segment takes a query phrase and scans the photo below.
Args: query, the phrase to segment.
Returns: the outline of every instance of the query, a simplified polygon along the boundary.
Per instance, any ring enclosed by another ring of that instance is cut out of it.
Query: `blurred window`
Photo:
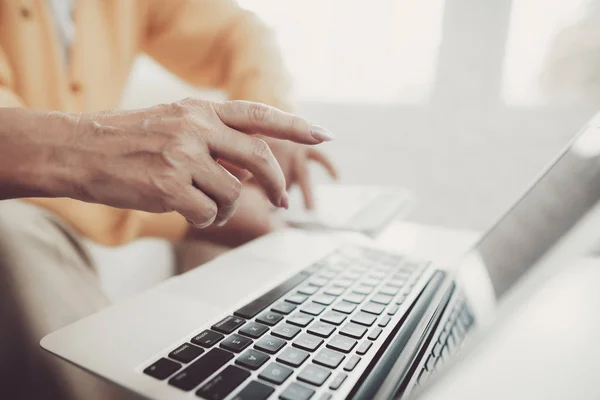
[[[336,102],[395,102],[418,103],[426,101],[433,87],[438,53],[442,30],[442,19],[444,0],[364,0],[358,1],[336,0],[238,0],[240,5],[254,12],[273,28],[276,33],[288,67],[294,77],[296,98],[301,101]]]
[[[549,50],[554,38],[566,27],[580,20],[585,14],[589,0],[513,0],[512,4],[504,64],[504,73],[502,85],[502,94],[506,103],[510,105],[536,105],[543,104],[544,100],[539,87],[539,78],[543,68],[546,55]]]

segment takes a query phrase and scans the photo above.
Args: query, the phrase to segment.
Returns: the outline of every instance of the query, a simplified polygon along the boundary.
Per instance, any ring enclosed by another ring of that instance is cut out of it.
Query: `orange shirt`
[[[232,0],[75,0],[75,36],[66,65],[46,0],[2,0],[0,4],[0,106],[21,106],[40,109],[84,112],[115,108],[119,103],[122,91],[136,56],[144,51],[172,72],[193,85],[224,89],[231,98],[258,101],[288,109],[287,97],[288,89],[286,74],[271,33],[254,15],[242,9]],[[140,237],[153,236],[175,240],[181,238],[188,228],[184,218],[175,213],[157,214],[119,209],[62,198],[58,199],[27,199],[60,215],[88,238],[105,245],[119,245]]]

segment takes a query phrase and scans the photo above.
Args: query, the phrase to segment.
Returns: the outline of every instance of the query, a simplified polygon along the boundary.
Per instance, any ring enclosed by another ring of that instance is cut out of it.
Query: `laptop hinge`
[[[405,315],[396,325],[347,398],[356,400],[380,398],[385,399],[400,395],[405,388],[410,377],[410,370],[424,342],[437,322],[449,300],[454,286],[454,283],[448,283],[446,272],[437,270],[433,275]]]

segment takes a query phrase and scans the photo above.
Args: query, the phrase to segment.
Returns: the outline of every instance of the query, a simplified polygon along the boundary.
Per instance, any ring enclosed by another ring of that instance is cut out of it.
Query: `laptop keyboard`
[[[167,384],[184,391],[196,390],[196,396],[208,399],[222,399],[239,389],[233,399],[268,399],[275,391],[275,387],[284,386],[279,398],[285,400],[309,399],[319,393],[318,399],[329,399],[345,381],[348,373],[354,370],[366,353],[376,351],[373,341],[377,340],[427,267],[427,263],[413,263],[400,256],[376,250],[357,247],[344,247],[307,268],[192,338],[144,369],[144,373]],[[296,379],[289,379],[297,369]],[[258,371],[251,380],[252,371]]]
[[[474,319],[467,303],[463,300],[458,302],[453,308],[451,312],[431,351],[426,357],[426,361],[418,376],[417,385],[423,385],[427,379],[433,375],[451,357],[461,348],[468,331],[474,326]]]

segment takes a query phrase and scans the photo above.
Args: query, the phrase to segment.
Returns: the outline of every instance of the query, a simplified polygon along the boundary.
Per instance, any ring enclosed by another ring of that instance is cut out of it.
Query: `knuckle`
[[[298,131],[304,131],[308,130],[308,125],[306,121],[304,119],[294,115],[290,117],[289,124],[289,130],[293,132]]]
[[[253,142],[252,157],[254,161],[263,164],[267,164],[272,154],[271,150],[268,145],[265,141],[261,139],[255,138]]]
[[[182,101],[177,101],[166,105],[166,111],[167,115],[173,116],[176,117],[187,117],[189,114],[189,108],[187,104],[186,105],[185,100],[180,100]]]
[[[256,103],[248,103],[247,111],[249,117],[251,121],[259,123],[263,123],[271,119],[273,108],[264,104]]]

